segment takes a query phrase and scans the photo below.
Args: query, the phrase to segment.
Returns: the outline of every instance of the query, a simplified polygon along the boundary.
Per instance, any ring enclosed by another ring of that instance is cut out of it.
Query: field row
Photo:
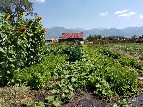
[[[128,97],[126,96],[131,96],[139,91],[138,81],[137,77],[143,68],[143,65],[137,60],[123,54],[118,53],[113,51],[109,51],[108,46],[93,45],[90,46],[86,45],[82,46],[74,45],[69,46],[48,46],[45,52],[45,59],[38,64],[32,65],[34,66],[24,68],[24,69],[15,71],[13,80],[14,84],[29,86],[33,89],[44,89],[46,93],[45,94],[44,101],[39,100],[41,104],[50,106],[54,105],[55,106],[60,106],[71,100],[77,92],[87,91],[91,93],[92,95],[102,97],[100,98],[105,98],[109,99],[114,97],[118,98],[121,96]],[[32,102],[31,104],[35,104],[35,100],[31,98]],[[28,102],[20,102],[24,103],[28,104]],[[6,98],[5,101],[6,103]]]

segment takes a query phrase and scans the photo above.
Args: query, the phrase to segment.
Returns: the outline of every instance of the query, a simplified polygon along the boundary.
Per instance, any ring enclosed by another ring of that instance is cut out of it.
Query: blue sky
[[[38,15],[43,17],[42,22],[43,26],[47,28],[55,26],[58,26],[68,28],[82,28],[86,29],[97,28],[117,28],[134,27],[139,26],[137,27],[143,26],[143,0],[32,0],[34,3],[34,12],[38,12],[36,13],[40,14]]]

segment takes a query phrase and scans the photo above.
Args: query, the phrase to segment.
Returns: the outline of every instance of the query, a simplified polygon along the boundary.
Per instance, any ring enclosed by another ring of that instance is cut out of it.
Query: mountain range
[[[46,37],[45,37],[46,39],[57,38],[61,37],[62,32],[63,33],[67,33],[70,32],[68,33],[77,32],[83,32],[84,36],[84,38],[88,37],[90,35],[96,35],[109,36],[113,35],[114,36],[121,36],[130,37],[135,35],[139,36],[137,35],[143,35],[143,26],[141,27],[128,27],[123,29],[109,28],[111,29],[103,28],[95,28],[87,30],[80,28],[73,29],[69,29],[62,27],[54,26],[56,27],[47,28]]]

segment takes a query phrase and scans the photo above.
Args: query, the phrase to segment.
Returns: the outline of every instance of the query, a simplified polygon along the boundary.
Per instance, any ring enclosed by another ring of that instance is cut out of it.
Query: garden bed
[[[21,85],[25,85],[26,87],[20,90],[20,87],[14,88],[14,89],[19,91],[10,91],[13,94],[8,94],[10,92],[5,90],[13,90],[13,88],[11,87],[4,89],[1,93],[3,97],[1,101],[1,105],[8,104],[7,107],[17,106],[32,107],[57,106],[57,107],[61,106],[66,107],[81,107],[79,106],[86,107],[109,107],[115,103],[117,105],[122,104],[127,105],[127,103],[131,103],[138,104],[137,106],[141,107],[143,94],[140,91],[139,82],[138,77],[141,76],[143,65],[140,61],[124,54],[109,50],[107,45],[86,45],[82,46],[74,45],[67,46],[63,45],[47,46],[48,51],[45,52],[45,58],[39,63],[35,64],[30,67],[27,67],[20,70],[16,70],[13,79],[15,83]],[[6,101],[13,101],[10,103]],[[6,94],[4,96],[4,90]],[[123,100],[126,99],[126,101]]]

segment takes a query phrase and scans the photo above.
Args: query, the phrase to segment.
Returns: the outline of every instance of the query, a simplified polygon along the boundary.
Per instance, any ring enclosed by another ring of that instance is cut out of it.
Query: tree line
[[[143,35],[140,36],[134,35],[130,37],[119,36],[115,36],[113,35],[109,36],[95,35],[90,35],[84,40],[89,41],[95,41],[93,42],[97,41],[101,41],[104,40],[116,43],[117,42],[133,42],[142,43],[143,41]]]

